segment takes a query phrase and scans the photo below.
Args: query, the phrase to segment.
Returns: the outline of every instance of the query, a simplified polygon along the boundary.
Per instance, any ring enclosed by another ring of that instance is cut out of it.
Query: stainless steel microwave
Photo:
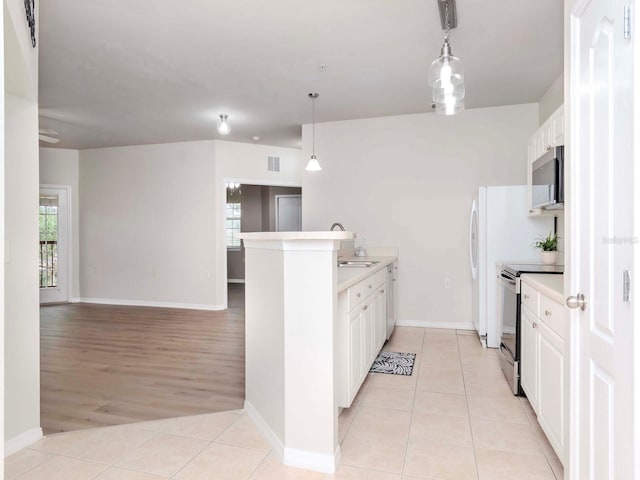
[[[557,146],[544,154],[532,163],[531,208],[559,209],[564,207],[564,146]]]

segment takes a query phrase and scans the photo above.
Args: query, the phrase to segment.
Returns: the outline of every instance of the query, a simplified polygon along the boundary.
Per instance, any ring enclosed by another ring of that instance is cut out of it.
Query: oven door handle
[[[502,343],[501,342],[498,352],[501,357],[511,365],[514,365],[514,361],[512,352]],[[503,353],[503,349],[504,349],[512,355],[506,355]]]
[[[508,283],[515,286],[516,285],[516,281],[510,277],[505,275],[504,273],[501,273],[501,278],[507,282],[505,283]]]

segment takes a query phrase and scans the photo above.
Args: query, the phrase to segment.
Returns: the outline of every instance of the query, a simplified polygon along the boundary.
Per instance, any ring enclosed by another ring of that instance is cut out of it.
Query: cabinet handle
[[[546,151],[550,151],[554,148],[550,145],[548,145],[546,149]]]
[[[396,278],[393,278],[393,282],[396,282]]]
[[[364,305],[366,306],[363,306],[363,310],[367,310],[368,309],[368,305]]]
[[[533,322],[532,325],[533,328],[538,328],[538,326],[537,322]]]
[[[369,283],[368,288],[371,289],[372,287],[371,283],[370,285]]]
[[[380,289],[380,293],[383,293],[381,294],[385,293],[384,289],[382,289],[381,291]]]
[[[529,299],[529,295],[528,294],[524,294],[524,299]]]
[[[356,296],[357,298],[361,298],[361,293],[357,293]]]
[[[545,310],[545,316],[550,316],[551,314],[552,313],[548,310]]]

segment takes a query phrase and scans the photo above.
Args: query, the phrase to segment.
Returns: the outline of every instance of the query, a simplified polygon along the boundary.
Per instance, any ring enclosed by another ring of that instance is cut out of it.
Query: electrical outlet
[[[452,282],[451,278],[447,277],[445,277],[444,282],[444,288],[447,289],[451,289],[452,287]]]

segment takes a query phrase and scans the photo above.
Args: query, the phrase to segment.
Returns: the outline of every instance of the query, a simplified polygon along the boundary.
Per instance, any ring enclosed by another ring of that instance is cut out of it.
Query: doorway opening
[[[69,244],[69,191],[70,187],[58,186],[41,186],[39,200],[39,276],[40,304],[68,302],[69,298],[70,263]]]
[[[232,297],[234,303],[238,303],[241,297],[244,305],[244,283],[245,277],[244,248],[238,236],[242,232],[298,231],[302,231],[302,218],[301,211],[302,191],[300,187],[281,186],[226,182],[225,231],[228,295],[230,305]]]

